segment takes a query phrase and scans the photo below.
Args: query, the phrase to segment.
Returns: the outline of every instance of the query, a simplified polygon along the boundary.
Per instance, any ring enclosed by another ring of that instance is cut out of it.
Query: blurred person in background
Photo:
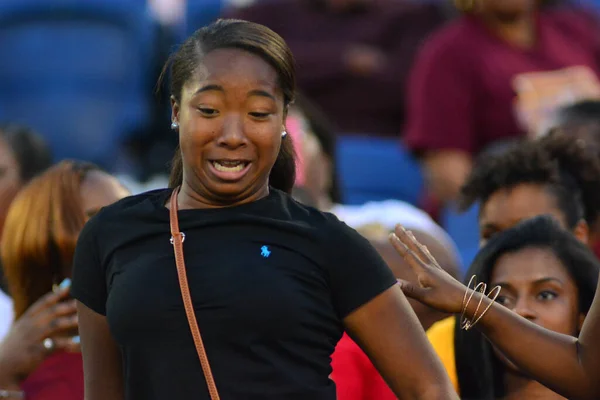
[[[552,215],[561,227],[569,231],[585,245],[592,246],[590,227],[596,226],[600,210],[600,160],[593,152],[586,148],[583,142],[560,132],[554,132],[542,138],[511,149],[504,153],[478,160],[462,191],[461,206],[466,209],[476,202],[480,205],[479,224],[482,245],[503,231],[511,228],[522,221],[541,215]],[[434,347],[444,364],[450,377],[457,387],[457,381],[454,339],[455,318],[450,318],[434,324],[428,332],[428,336]]]
[[[404,92],[412,60],[423,40],[446,20],[445,7],[435,4],[416,4],[404,1],[368,0],[273,0],[256,2],[244,8],[232,8],[225,14],[229,17],[244,19],[266,25],[281,35],[291,47],[298,64],[298,85],[300,90],[326,113],[341,132],[387,136],[398,136],[404,122]]]
[[[18,191],[32,178],[50,166],[52,162],[52,153],[42,137],[27,127],[15,124],[1,124],[0,129],[0,238],[1,236],[6,216],[10,205]],[[0,269],[0,342],[6,333],[13,319],[12,306],[5,284],[1,266]]]
[[[305,99],[301,99],[290,111],[286,125],[295,145],[298,159],[298,171],[294,195],[299,201],[311,206],[332,212],[341,220],[367,238],[399,279],[413,280],[415,276],[405,262],[396,252],[388,241],[388,235],[393,231],[395,224],[400,223],[411,228],[419,239],[428,246],[446,271],[457,278],[460,267],[460,261],[454,244],[447,234],[423,211],[407,203],[393,200],[369,203],[363,206],[349,206],[341,205],[332,189],[337,181],[335,171],[335,136],[325,115]],[[364,352],[346,333],[338,344],[332,358],[333,372],[331,377],[336,383],[338,400],[384,400],[397,398]],[[425,330],[446,315],[416,302],[409,302]]]
[[[13,302],[15,320],[8,334],[0,344],[0,390],[9,391],[17,399],[20,393],[28,399],[39,400],[83,400],[83,371],[78,339],[76,310],[74,302],[68,296],[74,250],[79,233],[88,219],[102,208],[129,194],[116,179],[91,164],[69,161],[63,161],[32,180],[17,194],[9,209],[0,246],[2,263]]]
[[[547,2],[536,0],[457,0],[456,4],[463,12],[463,16],[434,34],[422,48],[412,71],[408,93],[408,105],[405,144],[423,158],[430,194],[443,203],[455,200],[472,167],[473,158],[488,148],[522,138],[533,138],[548,128],[549,116],[559,107],[582,99],[599,98],[600,86],[598,81],[600,45],[598,24],[595,18],[574,8],[560,7],[543,7]]]
[[[478,282],[486,282],[489,289],[500,285],[501,291],[496,301],[527,320],[547,329],[570,336],[578,336],[595,295],[600,269],[599,261],[584,244],[564,228],[552,216],[539,216],[523,222],[493,237],[481,250],[466,275],[466,283],[474,275]],[[458,386],[461,398],[466,400],[523,399],[565,399],[533,379],[518,368],[488,342],[482,332],[476,329],[470,330],[461,329],[460,316],[455,316],[454,340]]]

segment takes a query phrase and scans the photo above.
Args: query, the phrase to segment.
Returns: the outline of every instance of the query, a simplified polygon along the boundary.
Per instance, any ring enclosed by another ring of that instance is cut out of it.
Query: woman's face
[[[90,171],[82,182],[81,189],[82,203],[85,213],[88,218],[96,214],[100,209],[113,203],[131,194],[117,179],[110,175],[100,171]]]
[[[276,160],[281,144],[285,113],[283,96],[275,69],[259,57],[248,52],[235,49],[219,49],[211,52],[205,56],[194,78],[189,80],[182,89],[181,102],[172,101],[173,118],[179,124],[180,142],[184,164],[184,182],[193,187],[194,191],[210,204],[235,203],[267,192],[270,171]]]
[[[536,184],[522,184],[510,189],[502,189],[492,194],[486,202],[482,205],[479,216],[480,242],[482,246],[494,235],[510,228],[522,221],[540,215],[552,215],[564,228],[568,228],[565,215],[558,207],[554,198],[544,186]],[[582,241],[587,242],[587,229],[579,225],[573,233]]]
[[[4,220],[10,204],[21,187],[22,183],[20,177],[20,169],[12,150],[6,141],[0,138],[0,233],[4,224]]]
[[[579,292],[576,284],[561,261],[549,250],[536,248],[527,248],[516,252],[505,254],[499,258],[494,267],[490,279],[490,287],[501,286],[502,290],[497,302],[536,324],[553,331],[577,337],[584,316],[579,310],[578,298]],[[509,367],[514,368],[502,355],[498,354]]]

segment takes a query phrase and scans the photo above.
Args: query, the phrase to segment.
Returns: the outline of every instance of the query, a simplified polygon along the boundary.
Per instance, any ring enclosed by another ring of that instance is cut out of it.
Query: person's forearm
[[[439,385],[434,383],[430,383],[427,387],[417,393],[409,393],[403,392],[402,395],[398,397],[401,400],[459,400],[459,397],[454,388],[450,386],[448,387]]]
[[[592,371],[591,366],[583,365],[578,340],[571,336],[559,334],[543,328],[533,323],[502,306],[495,303],[475,326],[503,353],[522,370],[549,388],[571,399],[598,399],[597,380],[592,379]],[[467,317],[473,318],[479,299],[474,296],[467,310]],[[486,297],[480,309],[479,314],[492,301]]]

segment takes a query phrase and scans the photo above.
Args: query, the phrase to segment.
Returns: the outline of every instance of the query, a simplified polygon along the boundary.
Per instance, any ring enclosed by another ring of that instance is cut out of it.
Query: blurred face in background
[[[369,0],[323,0],[329,9],[342,12],[351,9],[361,8],[367,5],[373,1]]]
[[[6,215],[10,204],[20,188],[22,184],[20,177],[20,168],[12,150],[6,141],[0,138],[0,238]]]
[[[323,151],[323,148],[318,138],[311,129],[306,118],[299,109],[292,108],[288,116],[287,123],[287,132],[291,135],[298,158],[297,161],[297,173],[296,186],[302,189],[315,203],[316,207],[322,209],[328,209],[330,205],[329,192],[332,186],[333,168],[333,162],[329,156]]]
[[[100,209],[113,203],[131,194],[116,178],[104,172],[95,170],[88,173],[81,185],[82,206],[87,217],[89,218],[96,214]]]
[[[551,215],[566,229],[568,229],[567,218],[558,205],[556,199],[544,185],[533,184],[521,184],[511,188],[498,190],[490,196],[486,202],[482,204],[479,217],[480,245],[485,245],[490,238],[496,234],[513,227],[522,221],[541,215]],[[581,220],[572,231],[575,236],[584,243],[588,242],[589,228],[585,222]]]
[[[531,12],[538,8],[539,0],[474,0],[475,4],[474,5],[476,10],[482,14],[492,16],[501,20],[506,19],[510,20]]]

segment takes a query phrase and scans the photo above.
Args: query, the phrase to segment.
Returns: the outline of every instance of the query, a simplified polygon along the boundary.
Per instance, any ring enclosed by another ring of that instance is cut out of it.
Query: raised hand
[[[462,309],[464,298],[467,288],[462,284],[442,269],[426,247],[420,244],[415,238],[410,231],[405,230],[401,225],[397,225],[395,232],[390,235],[390,241],[395,249],[407,262],[417,277],[417,282],[398,281],[405,295],[419,301],[428,306],[447,313],[460,313]]]
[[[0,344],[0,381],[6,382],[10,381],[16,383],[24,379],[32,372],[51,354],[55,351],[63,351],[76,352],[80,351],[78,337],[74,338],[68,334],[78,327],[75,300],[67,300],[69,292],[68,286],[60,289],[56,292],[49,293],[38,300],[14,323],[8,334]]]

